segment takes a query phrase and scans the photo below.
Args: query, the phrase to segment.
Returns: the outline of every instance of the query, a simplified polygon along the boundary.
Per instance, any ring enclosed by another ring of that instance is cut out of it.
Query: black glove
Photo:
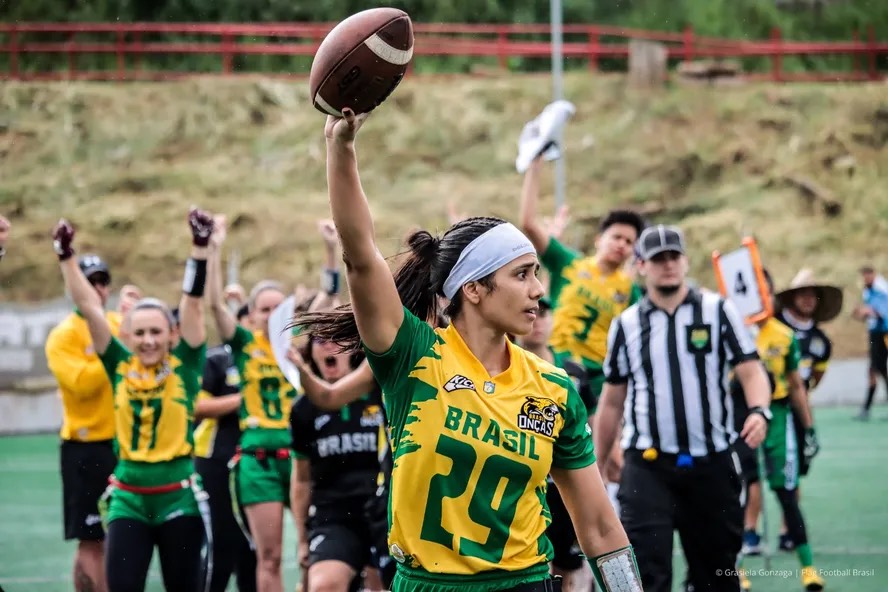
[[[208,246],[214,225],[212,216],[208,212],[196,208],[192,208],[189,213],[188,220],[192,235],[193,243],[195,246],[202,247]]]
[[[60,261],[65,261],[74,255],[75,251],[72,246],[73,241],[75,234],[75,229],[67,220],[61,219],[54,228],[53,233],[53,247]]]
[[[818,454],[820,447],[816,434],[815,429],[812,427],[806,430],[804,436],[804,440],[803,453],[806,463],[810,463],[813,458]]]

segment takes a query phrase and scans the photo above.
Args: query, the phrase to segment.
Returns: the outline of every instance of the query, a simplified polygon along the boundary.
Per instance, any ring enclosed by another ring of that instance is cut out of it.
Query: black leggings
[[[144,592],[147,575],[155,544],[158,548],[164,585],[166,592],[200,592],[203,570],[201,551],[205,535],[201,517],[183,516],[169,521],[160,526],[152,526],[132,519],[119,519],[110,523],[106,536],[106,559],[105,568],[109,592]]]
[[[780,488],[774,490],[782,509],[784,518],[787,526],[787,532],[790,538],[797,547],[808,542],[807,537],[806,526],[800,508],[798,501],[798,490],[788,490],[784,488]]]

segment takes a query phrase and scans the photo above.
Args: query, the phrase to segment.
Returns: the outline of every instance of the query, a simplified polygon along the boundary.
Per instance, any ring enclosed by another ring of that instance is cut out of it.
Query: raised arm
[[[539,155],[531,164],[525,173],[520,204],[520,223],[523,231],[531,241],[540,256],[545,252],[549,242],[549,235],[538,214],[538,207],[540,188],[540,179],[542,164],[542,160]]]
[[[376,385],[369,363],[365,360],[354,371],[332,384],[315,375],[310,366],[295,349],[291,348],[288,352],[288,357],[300,371],[300,379],[305,394],[314,405],[326,411],[336,411],[356,400],[363,395],[369,393]]]
[[[321,274],[321,291],[313,301],[310,308],[313,311],[325,310],[338,306],[338,295],[340,291],[340,282],[339,259],[338,253],[339,247],[336,228],[332,220],[325,219],[318,221],[318,230],[324,243],[325,261]]]
[[[192,207],[188,219],[192,237],[192,244],[190,257],[186,264],[185,276],[183,282],[183,291],[179,306],[180,316],[180,334],[187,344],[196,348],[203,344],[206,340],[206,334],[203,303],[203,296],[207,278],[207,265],[208,245],[213,229],[213,218],[209,213]]]
[[[237,321],[226,305],[223,295],[222,283],[221,252],[227,233],[225,216],[218,215],[213,218],[213,227],[208,246],[207,261],[207,299],[216,324],[219,336],[222,341],[228,341],[233,337],[237,326]]]
[[[67,221],[63,219],[58,222],[53,231],[54,247],[55,251],[58,256],[66,288],[77,308],[86,320],[95,351],[101,355],[107,350],[112,338],[112,331],[106,318],[101,300],[98,294],[82,272],[74,255],[73,242],[75,231],[72,225]]]
[[[385,353],[393,344],[403,320],[403,309],[391,271],[375,243],[373,222],[369,206],[360,181],[355,146],[355,136],[367,115],[356,115],[350,110],[344,110],[345,118],[328,117],[325,129],[327,149],[327,171],[328,189],[333,219],[341,241],[354,314],[359,333],[365,346],[375,353]]]

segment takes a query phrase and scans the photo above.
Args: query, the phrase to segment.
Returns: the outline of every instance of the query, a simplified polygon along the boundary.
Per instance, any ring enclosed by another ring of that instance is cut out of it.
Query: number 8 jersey
[[[389,507],[391,528],[389,536],[390,554],[405,568],[427,573],[493,576],[497,573],[545,570],[554,552],[544,533],[551,518],[546,503],[546,478],[551,468],[579,469],[595,462],[585,406],[565,373],[509,342],[510,368],[498,376],[490,377],[453,327],[434,330],[405,309],[403,322],[390,351],[379,355],[368,352],[368,361],[382,387],[392,433],[394,456]]]
[[[262,331],[251,332],[238,325],[234,334],[227,344],[231,347],[233,358],[241,376],[241,387],[242,401],[240,409],[241,444],[243,448],[257,447],[276,448],[289,448],[289,415],[296,392],[281,372],[274,357],[270,342]]]

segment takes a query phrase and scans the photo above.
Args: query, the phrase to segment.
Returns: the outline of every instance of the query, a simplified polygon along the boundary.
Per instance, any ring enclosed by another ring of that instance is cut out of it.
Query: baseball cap
[[[98,255],[92,254],[85,254],[79,258],[79,266],[85,276],[90,280],[94,274],[103,274],[106,281],[110,284],[111,278],[109,269],[107,265]]]
[[[643,260],[649,260],[653,257],[661,253],[668,252],[676,252],[684,255],[686,252],[683,234],[677,227],[661,225],[657,225],[646,228],[642,233],[637,243],[638,257]]]

